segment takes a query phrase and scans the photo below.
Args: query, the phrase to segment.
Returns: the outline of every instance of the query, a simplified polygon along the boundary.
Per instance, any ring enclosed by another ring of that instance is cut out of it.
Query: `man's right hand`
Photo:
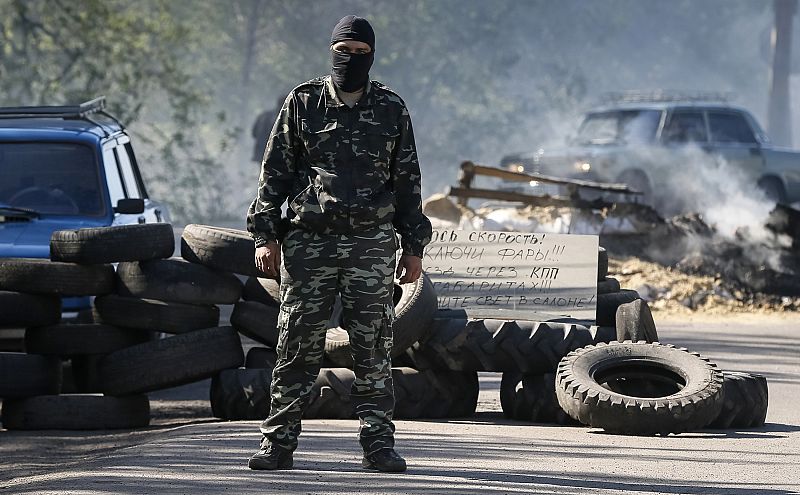
[[[273,278],[278,278],[281,261],[280,256],[280,249],[278,243],[275,241],[270,241],[264,246],[255,249],[255,264],[258,269],[268,277]]]

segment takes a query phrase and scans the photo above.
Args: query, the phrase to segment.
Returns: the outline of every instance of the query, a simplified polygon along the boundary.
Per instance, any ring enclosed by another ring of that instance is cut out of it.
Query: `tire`
[[[724,399],[721,411],[716,418],[706,427],[713,429],[750,428],[764,426],[768,407],[768,389],[766,377],[756,374],[737,372],[725,371],[722,388]]]
[[[325,344],[325,356],[331,364],[337,367],[353,369],[353,362],[348,332],[339,326],[334,328],[330,328],[326,331]]]
[[[607,277],[597,282],[597,291],[598,295],[603,294],[607,294],[621,291],[620,290],[620,282],[616,279]]]
[[[261,347],[253,347],[246,353],[245,364],[245,368],[251,369],[252,368],[266,368],[271,369],[275,366],[277,359],[277,352],[273,349]]]
[[[394,357],[402,353],[416,342],[424,338],[428,331],[430,323],[438,306],[438,301],[436,293],[430,278],[424,273],[414,282],[403,284],[396,284],[394,290],[395,301],[394,305],[395,317],[392,325],[393,341],[391,354]]]
[[[199,305],[232,304],[239,300],[242,292],[242,284],[234,274],[218,272],[198,264],[190,263],[178,258],[120,263],[117,268],[117,293],[123,296]]]
[[[200,329],[213,327],[219,325],[219,308],[215,306],[203,306],[136,298],[109,295],[96,298],[95,305],[99,322],[129,328],[158,331],[169,333],[182,333]]]
[[[0,398],[6,399],[11,398],[29,397],[39,395],[59,394],[62,380],[62,364],[60,360],[54,357],[31,355],[20,353],[12,353],[0,352]]]
[[[114,268],[110,265],[80,265],[72,263],[55,262],[45,259],[17,258],[0,258],[0,289],[27,293],[42,294],[53,294],[63,296],[74,296],[101,295],[111,293],[114,289]]]
[[[150,412],[149,399],[145,394],[125,397],[111,397],[98,395],[48,395],[19,399],[7,399],[2,402],[2,425],[9,430],[89,430],[130,429],[148,426],[150,421]]]
[[[393,368],[392,372],[395,400],[394,419],[463,417],[473,416],[476,408],[479,388],[477,373],[471,372],[433,371],[420,371],[409,368]],[[353,371],[345,368],[322,369],[312,389],[311,399],[304,413],[305,418],[345,419],[355,417],[350,395],[352,384],[355,378]]]
[[[604,280],[608,275],[608,254],[605,248],[599,246],[598,257],[598,276],[597,280],[600,281]]]
[[[201,264],[217,270],[264,278],[265,274],[256,269],[254,261],[255,255],[254,241],[248,232],[235,229],[193,224],[185,226],[181,239],[181,256],[188,261]]]
[[[714,364],[687,350],[657,343],[632,342],[591,345],[571,353],[559,364],[556,380],[556,390],[559,404],[570,416],[584,424],[605,429],[610,432],[635,435],[645,435],[677,433],[699,429],[707,425],[718,416],[723,404],[723,375]]]
[[[36,295],[6,291],[0,291],[0,328],[13,328],[34,326],[53,325],[61,321],[61,297],[52,295]]]
[[[54,231],[50,243],[51,260],[88,264],[99,264],[129,261],[139,261],[170,257],[176,248],[172,225],[164,223],[141,224]]]
[[[576,323],[546,322],[483,319],[435,318],[427,339],[414,345],[407,355],[417,369],[446,369],[460,371],[517,371],[527,374],[540,374],[555,371],[561,358],[573,350],[598,342],[608,342],[614,340],[616,335],[615,329],[606,327],[587,327]]]
[[[239,301],[234,307],[233,311],[230,318],[231,323],[238,332],[260,343],[270,347],[275,348],[278,341],[278,320],[279,308],[250,301]]]
[[[276,307],[280,307],[280,283],[276,280],[265,278],[259,278],[250,276],[244,284],[244,289],[241,296],[244,300],[256,302],[270,306]]]
[[[70,371],[74,388],[77,393],[101,393],[103,388],[102,384],[103,382],[100,373],[100,364],[105,355],[103,354],[95,354],[91,355],[73,356],[70,360]]]
[[[392,326],[393,341],[391,354],[393,358],[401,355],[416,342],[425,337],[430,328],[430,323],[437,310],[438,300],[432,283],[425,273],[417,281],[406,284],[394,284],[394,300],[395,316]],[[329,361],[336,366],[352,368],[352,359],[347,331],[341,327],[328,329],[325,344],[325,354]],[[332,320],[339,320],[335,314]]]
[[[351,388],[355,378],[354,372],[346,368],[322,368],[313,386],[308,404],[303,414],[303,418],[328,419],[348,419],[356,417],[351,398]],[[395,399],[395,412],[397,401]],[[392,372],[394,377],[394,368]]]
[[[627,340],[635,342],[640,341],[644,341],[648,343],[656,342],[659,340],[655,323],[647,302],[641,299],[637,299],[629,303],[621,304],[617,309],[615,318],[616,324],[617,341],[622,342]]]
[[[422,371],[406,368],[397,368],[400,373],[396,375],[395,395],[399,400],[395,410],[396,417],[400,419],[431,418],[445,418],[472,417],[476,411],[479,392],[479,380],[476,372],[448,372],[428,370]]]
[[[270,386],[272,369],[252,369],[239,368],[222,370],[212,378],[210,392],[210,399],[213,416],[226,420],[263,420],[268,416],[270,404]]]
[[[501,403],[504,414],[507,418],[536,423],[543,423],[565,425],[572,425],[579,424],[568,415],[560,406],[556,397],[554,372],[540,375],[523,375],[517,372],[504,372],[501,381]]]
[[[605,294],[598,294],[596,310],[596,325],[603,326],[616,327],[616,316],[618,308],[623,304],[632,302],[640,298],[639,294],[633,290],[619,290],[621,291]]]
[[[25,348],[27,353],[67,357],[79,355],[104,354],[147,341],[149,336],[143,332],[99,324],[77,324],[75,325],[59,325],[27,328],[25,334]]]
[[[100,363],[100,371],[104,394],[118,396],[137,394],[163,389],[198,381],[210,377],[224,369],[236,368],[242,365],[244,357],[239,335],[230,327],[217,327],[199,330],[137,345],[107,355]]]

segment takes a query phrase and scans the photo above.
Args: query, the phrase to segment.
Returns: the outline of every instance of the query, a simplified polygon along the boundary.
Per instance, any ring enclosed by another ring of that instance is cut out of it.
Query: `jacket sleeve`
[[[281,217],[281,207],[288,195],[293,182],[296,166],[298,139],[293,95],[291,93],[284,101],[268,138],[262,162],[256,198],[252,201],[247,214],[247,228],[254,240],[256,248],[278,239],[277,231]]]
[[[431,222],[422,212],[421,187],[421,175],[410,116],[404,105],[400,118],[400,132],[396,155],[391,165],[392,182],[395,200],[395,213],[393,221],[394,226],[401,236],[402,253],[422,257],[424,247],[431,241],[432,229]]]

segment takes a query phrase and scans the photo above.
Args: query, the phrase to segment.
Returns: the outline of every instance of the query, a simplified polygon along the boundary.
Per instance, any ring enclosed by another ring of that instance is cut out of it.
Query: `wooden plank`
[[[483,175],[508,180],[523,182],[527,182],[534,181],[542,183],[581,187],[585,188],[625,194],[630,194],[639,195],[643,193],[629,188],[628,184],[618,183],[605,183],[579,179],[570,179],[545,175],[541,174],[516,172],[500,168],[478,165],[471,162],[466,162],[462,164],[462,168],[466,167],[471,169],[469,175]]]
[[[539,195],[530,195],[518,192],[475,188],[466,188],[451,186],[447,190],[447,195],[452,197],[468,199],[475,198],[514,202],[519,202],[529,205],[545,207],[549,206],[562,207],[591,208],[605,208],[614,205],[599,199],[590,201],[578,198],[567,198],[559,196]]]

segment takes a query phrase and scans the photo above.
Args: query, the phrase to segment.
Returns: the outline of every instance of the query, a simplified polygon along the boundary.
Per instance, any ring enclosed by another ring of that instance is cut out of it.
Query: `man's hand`
[[[255,249],[255,264],[258,269],[268,277],[273,278],[278,278],[281,261],[279,244],[275,241],[270,241],[264,246]]]
[[[396,277],[400,277],[399,283],[402,284],[413,282],[417,280],[422,275],[422,258],[412,255],[401,255],[397,265]],[[403,269],[405,270],[403,274]]]

